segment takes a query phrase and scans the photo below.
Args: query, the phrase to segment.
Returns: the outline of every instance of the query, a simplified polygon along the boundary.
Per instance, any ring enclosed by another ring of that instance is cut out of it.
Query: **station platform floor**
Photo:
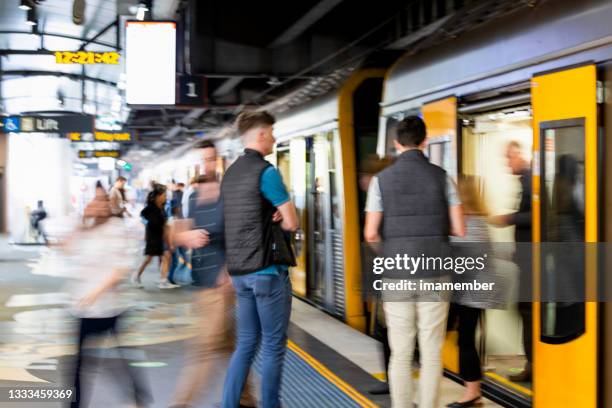
[[[48,249],[38,246],[11,246],[0,235],[0,389],[10,387],[58,387],[66,384],[75,351],[75,323],[66,310],[65,279],[47,272]],[[378,385],[383,368],[380,343],[357,331],[299,299],[294,297],[281,394],[283,407],[386,407],[391,406],[389,396],[372,395],[367,392]],[[143,277],[144,289],[126,288],[127,293],[137,305],[125,319],[121,343],[124,356],[148,385],[154,400],[150,407],[169,407],[185,357],[186,343],[193,334],[194,317],[191,312],[191,288],[160,290],[155,285],[157,274],[152,266]],[[120,397],[121,379],[117,380],[113,367],[118,361],[118,354],[109,343],[104,341],[87,350],[88,355],[98,356],[94,382],[84,385],[90,392],[90,407],[128,407]],[[214,378],[194,406],[201,407],[219,407],[225,367],[220,365]],[[448,378],[442,380],[440,407],[455,400],[462,393],[462,387]],[[61,407],[61,403],[8,403],[0,401],[0,407]],[[256,360],[254,381],[257,386],[259,365]],[[485,400],[483,407],[496,407],[495,403]]]

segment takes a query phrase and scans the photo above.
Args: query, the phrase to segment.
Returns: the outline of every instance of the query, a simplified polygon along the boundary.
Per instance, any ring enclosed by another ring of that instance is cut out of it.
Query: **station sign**
[[[82,159],[89,158],[100,158],[104,157],[117,158],[121,155],[119,150],[78,150],[78,158]]]
[[[100,64],[117,65],[119,64],[120,54],[116,52],[102,52],[80,51],[58,51],[54,53],[57,64],[78,64],[82,65],[91,64]]]
[[[72,132],[67,134],[67,136],[71,141],[78,142],[90,142],[94,141],[113,142],[132,142],[134,139],[132,132],[125,130],[119,131],[96,131],[92,133],[86,133]]]
[[[94,117],[90,115],[68,114],[66,115],[44,115],[46,116],[36,115],[12,116],[2,118],[0,125],[0,131],[4,133],[59,133],[82,132],[94,132]]]

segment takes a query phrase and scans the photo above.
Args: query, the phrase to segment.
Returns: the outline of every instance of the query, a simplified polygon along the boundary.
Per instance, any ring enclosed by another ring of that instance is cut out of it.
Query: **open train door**
[[[447,98],[436,100],[423,105],[422,110],[423,119],[427,128],[427,147],[425,152],[431,163],[435,164],[443,168],[456,182],[458,171],[458,158],[461,152],[458,152],[457,129],[458,125],[457,100],[456,96],[452,96]],[[443,362],[444,368],[455,374],[459,375],[459,356],[457,343],[458,333],[456,330],[448,330],[446,338],[443,347]]]
[[[534,136],[533,145],[533,242],[598,242],[597,107],[597,78],[595,65],[590,64],[534,76],[532,80],[532,99]],[[597,407],[597,366],[598,308],[596,302],[583,301],[555,302],[543,298],[533,304],[534,384],[534,408],[561,407]],[[537,248],[534,252],[534,294],[550,292],[552,286],[548,283],[560,261],[553,256],[543,256]],[[592,255],[584,250],[572,255],[578,257],[575,279],[588,292],[596,287],[596,274],[592,273]],[[581,201],[581,211],[573,211],[570,219],[558,197],[563,188],[568,189],[566,179],[570,168],[573,194],[564,196]],[[573,233],[568,235],[562,222],[571,223]]]

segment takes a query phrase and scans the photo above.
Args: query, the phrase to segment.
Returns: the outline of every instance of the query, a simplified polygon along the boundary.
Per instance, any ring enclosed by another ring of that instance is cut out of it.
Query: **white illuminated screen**
[[[176,57],[176,24],[172,22],[130,22],[126,25],[126,100],[128,104],[141,105],[175,105]]]

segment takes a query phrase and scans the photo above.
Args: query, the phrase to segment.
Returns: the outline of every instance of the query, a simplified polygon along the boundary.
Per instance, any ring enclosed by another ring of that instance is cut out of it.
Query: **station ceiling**
[[[338,87],[353,70],[366,66],[387,67],[405,52],[413,53],[449,40],[492,20],[524,8],[537,6],[538,0],[379,0],[375,2],[346,0],[267,0],[263,2],[230,0],[153,0],[152,19],[171,19],[179,22],[179,31],[186,33],[179,43],[184,62],[177,67],[181,73],[205,76],[209,103],[205,106],[188,109],[175,107],[134,109],[125,105],[122,68],[114,65],[57,65],[52,50],[122,51],[122,23],[133,17],[140,0],[86,0],[83,24],[73,23],[74,0],[32,0],[37,6],[37,25],[27,25],[27,12],[19,8],[21,0],[1,0],[0,7],[0,114],[49,111],[70,111],[96,114],[101,122],[134,129],[139,136],[129,155],[135,161],[146,152],[167,150],[200,137],[215,137],[233,115],[246,107],[265,106],[277,112],[298,105]]]

